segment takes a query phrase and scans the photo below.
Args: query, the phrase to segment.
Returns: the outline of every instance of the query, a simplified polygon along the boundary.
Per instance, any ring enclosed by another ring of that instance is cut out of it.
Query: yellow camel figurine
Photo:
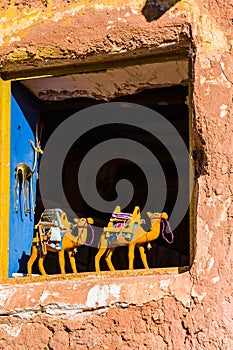
[[[67,250],[70,261],[71,266],[73,273],[77,273],[76,263],[75,260],[74,253],[77,248],[82,245],[85,244],[87,236],[87,226],[93,224],[93,219],[89,218],[73,219],[77,223],[73,226],[78,228],[78,233],[75,237],[71,232],[71,228],[72,224],[70,224],[66,215],[61,209],[57,209],[53,210],[48,210],[43,213],[39,222],[35,227],[36,229],[36,237],[32,240],[31,255],[27,263],[28,275],[30,278],[32,274],[32,267],[38,255],[39,255],[38,265],[40,273],[43,275],[47,275],[43,265],[44,261],[47,251],[56,252],[58,253],[60,270],[61,274],[65,274],[65,261],[64,252]],[[58,228],[65,233],[61,238],[60,242],[53,241],[50,245],[51,233],[51,229]]]
[[[111,260],[112,255],[116,247],[122,245],[128,245],[128,249],[129,269],[131,270],[133,269],[134,255],[134,250],[136,245],[139,249],[140,255],[144,266],[147,270],[149,267],[147,262],[147,258],[145,253],[144,244],[157,239],[160,233],[160,224],[162,219],[168,219],[167,213],[156,213],[146,212],[151,221],[151,227],[149,231],[144,231],[140,224],[140,220],[138,220],[137,224],[134,230],[133,236],[131,240],[126,240],[124,233],[124,228],[118,228],[118,234],[117,238],[113,240],[109,243],[109,236],[111,236],[111,232],[116,232],[116,229],[111,229],[111,224],[112,218],[106,229],[105,227],[99,242],[99,250],[95,257],[95,268],[98,273],[100,270],[100,259],[107,249],[106,259],[105,257],[108,266],[111,271],[115,270]],[[137,220],[140,216],[139,212]],[[131,232],[132,230],[132,224],[131,226]]]

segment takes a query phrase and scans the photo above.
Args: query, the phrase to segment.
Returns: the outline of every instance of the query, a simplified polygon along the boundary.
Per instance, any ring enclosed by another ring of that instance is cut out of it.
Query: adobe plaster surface
[[[74,59],[76,63],[116,58],[123,54],[142,52],[148,54],[151,47],[156,54],[170,55],[170,48],[175,47],[174,54],[187,50],[187,39],[191,44],[189,55],[193,60],[193,112],[192,123],[194,139],[192,153],[196,174],[194,235],[194,251],[192,265],[189,271],[179,274],[152,275],[128,277],[116,275],[107,278],[96,276],[80,279],[56,280],[22,284],[18,283],[1,285],[0,346],[5,349],[193,349],[215,349],[228,350],[233,348],[233,302],[232,297],[233,238],[232,221],[233,165],[232,82],[232,29],[233,1],[179,1],[156,20],[147,22],[141,11],[146,1],[85,1],[66,3],[48,1],[47,8],[38,0],[29,6],[27,2],[18,1],[18,5],[7,6],[7,2],[2,1],[1,36],[1,71],[7,76],[20,69],[31,69],[35,67],[55,66]]]
[[[188,85],[188,60],[181,60],[179,61],[172,61],[139,65],[115,69],[109,69],[103,72],[75,74],[64,76],[22,80],[22,83],[36,96],[43,100],[61,100],[69,98],[74,98],[85,97],[108,101],[116,97],[134,94],[142,91],[146,89],[158,88],[167,86],[180,85]]]

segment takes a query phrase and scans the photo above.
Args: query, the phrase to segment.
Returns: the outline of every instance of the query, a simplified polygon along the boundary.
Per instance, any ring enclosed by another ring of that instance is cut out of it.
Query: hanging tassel
[[[149,251],[152,247],[150,243],[147,244],[147,248]]]

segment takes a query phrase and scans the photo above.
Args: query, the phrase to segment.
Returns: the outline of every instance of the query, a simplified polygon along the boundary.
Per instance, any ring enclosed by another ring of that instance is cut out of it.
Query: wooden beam
[[[8,277],[8,248],[9,222],[10,200],[10,81],[5,82],[0,78],[0,92],[1,90],[0,99],[0,150],[1,154],[0,161],[0,282],[3,279]]]

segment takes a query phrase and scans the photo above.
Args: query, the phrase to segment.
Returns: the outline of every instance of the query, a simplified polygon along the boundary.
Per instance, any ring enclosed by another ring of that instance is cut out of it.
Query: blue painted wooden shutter
[[[23,191],[21,191],[19,199],[18,212],[16,213],[14,207],[15,166],[19,163],[27,163],[32,169],[34,158],[34,151],[30,143],[30,139],[35,142],[35,132],[36,126],[39,116],[38,111],[34,110],[26,105],[22,109],[12,94],[11,99],[11,151],[10,174],[10,223],[9,246],[9,277],[12,277],[12,274],[19,272],[25,274],[27,273],[27,261],[30,255],[30,250],[33,236],[34,226],[34,214],[32,210],[27,216],[24,212],[23,195]],[[33,175],[34,187],[34,201],[36,198],[36,178],[37,168]],[[21,105],[22,107],[22,101],[20,101]]]

